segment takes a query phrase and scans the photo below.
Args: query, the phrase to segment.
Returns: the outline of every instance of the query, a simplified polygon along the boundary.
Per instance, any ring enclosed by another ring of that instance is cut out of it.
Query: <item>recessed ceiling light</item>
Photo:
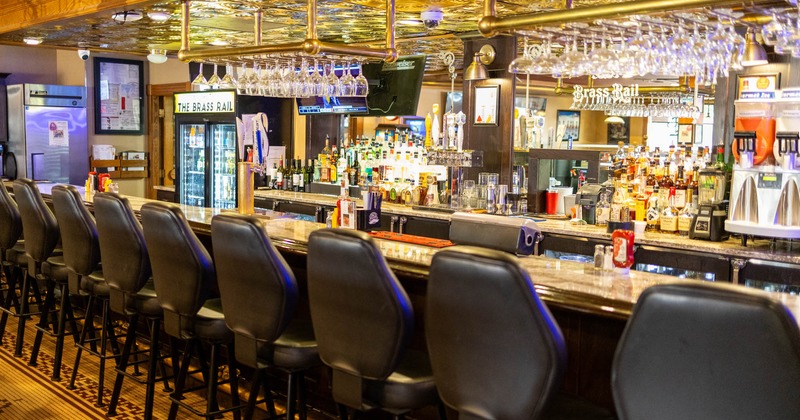
[[[112,19],[117,22],[121,24],[128,22],[132,22],[140,20],[144,17],[141,12],[133,10],[126,11],[117,12],[112,15]]]
[[[42,43],[42,39],[40,38],[39,38],[28,37],[23,39],[23,42],[28,45],[38,45]]]
[[[161,11],[149,11],[151,12],[147,12],[147,15],[151,20],[159,22],[163,22],[169,19],[171,15],[167,12]]]
[[[225,46],[229,45],[229,42],[224,40],[218,39],[216,39],[208,43],[211,45],[216,46]]]

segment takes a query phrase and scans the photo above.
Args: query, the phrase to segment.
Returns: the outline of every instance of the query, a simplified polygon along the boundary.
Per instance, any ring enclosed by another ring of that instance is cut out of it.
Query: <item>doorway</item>
[[[160,186],[170,187],[174,186],[175,172],[175,166],[174,111],[173,94],[177,92],[184,92],[192,90],[189,82],[168,84],[148,85],[148,96],[149,100],[148,117],[150,130],[148,136],[148,151],[150,158],[151,171],[146,183],[146,198],[156,199],[156,191],[153,187]]]

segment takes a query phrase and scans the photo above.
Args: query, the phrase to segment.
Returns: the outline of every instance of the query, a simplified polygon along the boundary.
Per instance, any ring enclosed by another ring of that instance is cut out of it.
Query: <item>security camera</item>
[[[78,49],[77,53],[81,60],[86,61],[89,59],[90,55],[90,50],[86,49]]]
[[[439,9],[429,9],[424,11],[420,13],[420,18],[427,29],[434,29],[438,27],[443,18],[443,11]]]

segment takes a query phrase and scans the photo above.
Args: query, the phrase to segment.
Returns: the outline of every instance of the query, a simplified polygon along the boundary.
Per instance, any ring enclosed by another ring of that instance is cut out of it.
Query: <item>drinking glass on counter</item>
[[[463,205],[464,210],[472,210],[472,200],[475,195],[475,180],[465,180],[463,186],[462,193]]]

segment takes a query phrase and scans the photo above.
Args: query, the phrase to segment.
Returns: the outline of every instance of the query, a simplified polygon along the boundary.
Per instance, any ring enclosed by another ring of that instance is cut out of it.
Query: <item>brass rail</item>
[[[623,2],[576,8],[565,8],[557,11],[507,16],[497,16],[496,9],[496,0],[484,0],[483,15],[479,21],[478,26],[479,31],[486,37],[493,37],[504,31],[527,29],[544,25],[557,25],[572,22],[587,21],[631,15],[676,11],[688,9],[712,7],[717,8],[729,6],[733,7],[745,4],[755,6],[768,6],[787,5],[787,1],[765,0],[757,0],[745,2],[741,0],[644,0]]]

